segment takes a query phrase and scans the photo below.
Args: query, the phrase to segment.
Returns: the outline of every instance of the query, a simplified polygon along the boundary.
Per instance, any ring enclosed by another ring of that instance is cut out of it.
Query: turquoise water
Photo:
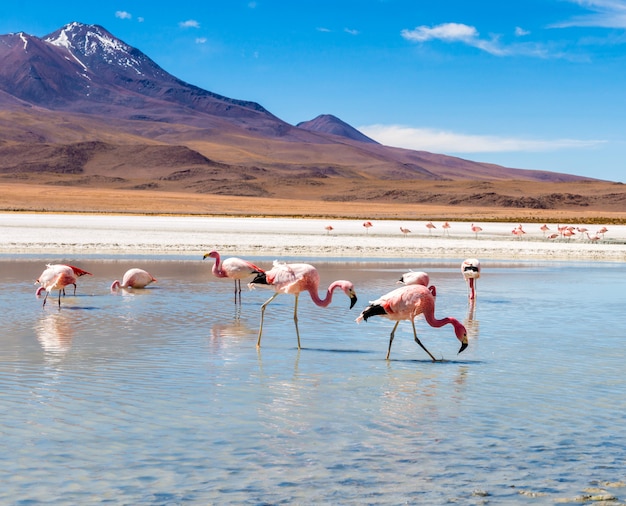
[[[340,278],[353,280],[359,300],[351,311],[348,298],[338,292],[329,308],[318,308],[303,294],[298,313],[303,350],[297,351],[293,318],[293,296],[280,296],[267,308],[261,350],[255,349],[261,305],[272,293],[265,290],[243,291],[241,307],[234,304],[233,283],[211,277],[209,262],[189,257],[128,259],[0,257],[0,306],[3,330],[0,351],[1,474],[0,503],[5,504],[479,504],[546,504],[604,494],[626,501],[626,398],[625,353],[626,266],[616,263],[484,262],[475,308],[469,308],[459,261],[315,261],[325,286]],[[435,363],[414,343],[410,323],[400,323],[389,361],[384,360],[393,322],[376,317],[357,325],[354,320],[369,301],[396,287],[396,281],[407,269],[426,270],[437,287],[437,317],[453,316],[467,323],[471,345],[460,356],[451,325],[435,330],[419,319],[418,334],[427,348],[444,361]],[[79,278],[76,296],[69,289],[59,311],[54,296],[43,309],[32,284],[49,261],[73,263],[95,274]],[[143,267],[159,280],[145,290],[110,294],[109,285],[131,267]],[[270,260],[251,259],[269,268]]]

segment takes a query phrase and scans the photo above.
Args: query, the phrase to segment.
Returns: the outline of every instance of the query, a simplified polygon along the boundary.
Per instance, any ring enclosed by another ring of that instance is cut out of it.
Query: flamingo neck
[[[333,292],[336,288],[340,286],[336,281],[328,287],[326,295],[324,299],[320,298],[316,290],[309,290],[310,295],[312,300],[317,306],[322,307],[326,307],[332,302]]]
[[[227,277],[226,273],[222,270],[221,265],[221,260],[219,254],[216,254],[215,259],[215,263],[212,268],[212,273],[217,277]]]
[[[454,318],[450,317],[446,317],[442,319],[437,319],[434,315],[434,310],[432,311],[424,312],[423,314],[426,321],[431,327],[438,328],[445,326],[447,324],[452,324],[456,329],[456,325],[461,323]]]
[[[470,293],[469,297],[470,299],[474,299],[475,297],[475,282],[474,278],[469,278],[469,283]]]

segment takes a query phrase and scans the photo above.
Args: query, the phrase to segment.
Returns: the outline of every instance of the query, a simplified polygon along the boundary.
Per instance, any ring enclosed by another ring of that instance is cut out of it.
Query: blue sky
[[[331,113],[384,144],[451,155],[518,168],[548,170],[626,182],[626,0],[436,0],[282,0],[191,0],[175,2],[116,0],[109,2],[55,2],[32,0],[28,2],[2,2],[0,9],[0,34],[21,31],[41,37],[72,21],[101,25],[122,40],[144,52],[167,71],[184,81],[232,98],[256,101],[285,121],[293,124]]]

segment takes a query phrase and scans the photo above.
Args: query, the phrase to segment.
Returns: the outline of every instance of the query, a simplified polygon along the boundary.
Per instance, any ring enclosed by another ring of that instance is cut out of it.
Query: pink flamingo
[[[597,235],[601,235],[603,240],[604,238],[604,234],[609,231],[608,230],[604,225],[602,228],[597,231]]]
[[[590,242],[596,242],[600,240],[601,239],[599,235],[596,232],[596,235],[592,236],[587,232],[586,234]]]
[[[115,280],[111,286],[111,291],[115,291],[122,287],[122,289],[129,288],[144,288],[153,282],[157,281],[153,276],[143,269],[135,268],[131,268],[124,274],[122,282]]]
[[[339,288],[350,298],[350,310],[355,304],[357,299],[353,284],[349,281],[343,280],[334,281],[328,288],[325,298],[321,299],[318,294],[320,278],[318,271],[312,265],[301,263],[289,264],[275,261],[271,270],[258,274],[249,285],[252,289],[256,285],[269,285],[276,291],[261,307],[261,318],[257,344],[257,348],[260,347],[265,310],[268,304],[274,300],[280,293],[291,294],[295,296],[294,313],[293,317],[295,325],[298,345],[298,349],[301,349],[299,332],[297,311],[299,294],[303,291],[308,291],[312,300],[317,306],[326,307],[331,303],[334,289]]]
[[[433,285],[429,286],[429,275],[425,272],[420,271],[416,272],[410,271],[401,276],[398,282],[406,285],[410,285],[419,284],[427,287],[433,296],[436,297],[436,287]]]
[[[554,233],[550,235],[546,239],[553,240],[559,237],[559,234],[558,233]]]
[[[462,343],[458,353],[460,353],[467,347],[468,343],[466,328],[455,318],[448,317],[441,319],[435,318],[435,298],[425,286],[418,284],[400,287],[384,295],[378,299],[370,303],[356,319],[357,323],[370,317],[380,315],[396,322],[391,332],[386,360],[389,359],[391,347],[398,324],[403,320],[410,320],[412,324],[415,342],[435,361],[435,357],[429,352],[419,339],[416,333],[414,318],[421,314],[425,317],[426,322],[432,327],[438,328],[448,324],[453,325],[457,339]]]
[[[461,269],[462,274],[465,281],[468,286],[468,296],[471,301],[475,298],[475,292],[476,280],[480,277],[481,267],[479,260],[474,258],[468,258],[462,262]]]
[[[367,221],[363,223],[363,227],[365,227],[366,231],[367,234],[369,230],[373,225],[371,221]]]
[[[442,226],[442,227],[444,230],[444,235],[449,235],[449,229],[451,228],[450,224],[446,221]]]
[[[400,229],[402,233],[403,233],[406,238],[407,234],[411,233],[411,230],[407,228],[400,226]]]
[[[47,264],[46,268],[35,282],[41,284],[41,286],[37,291],[37,296],[39,296],[41,292],[45,290],[46,294],[43,301],[42,307],[45,306],[49,293],[54,290],[59,290],[58,305],[60,309],[60,303],[61,293],[65,287],[72,284],[75,286],[77,277],[71,266],[59,264]]]
[[[76,277],[76,278],[80,277],[84,275],[91,275],[93,274],[89,272],[77,267],[72,265],[62,264],[56,264],[59,265],[64,265],[72,269],[73,272]],[[44,291],[44,287],[39,287],[37,291],[36,290],[36,295],[38,296]],[[76,293],[76,283],[73,283],[74,289],[74,296]],[[64,297],[65,295],[65,288],[63,288],[62,290]]]
[[[331,225],[327,225],[325,228],[325,229],[327,233],[327,235],[335,228]]]
[[[264,272],[264,270],[258,267],[249,261],[235,257],[227,258],[222,261],[218,251],[212,251],[203,256],[203,260],[207,258],[215,258],[215,263],[212,268],[213,275],[219,278],[226,278],[233,279],[235,284],[235,302],[237,302],[237,296],[239,293],[239,302],[241,302],[241,280]]]
[[[546,237],[546,232],[547,232],[551,229],[546,225],[548,224],[543,224],[540,228],[541,232],[542,231],[544,238]]]
[[[483,229],[479,226],[475,225],[472,223],[471,228],[471,230],[474,234],[475,232],[475,237],[477,238],[479,231],[480,233]]]
[[[436,229],[436,227],[431,221],[424,225],[428,228],[429,234],[429,235],[431,234],[433,229]]]

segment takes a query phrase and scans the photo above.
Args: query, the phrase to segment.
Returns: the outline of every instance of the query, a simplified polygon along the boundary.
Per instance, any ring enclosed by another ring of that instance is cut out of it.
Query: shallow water
[[[316,261],[324,286],[339,278],[353,280],[360,300],[352,310],[341,292],[328,308],[318,308],[303,294],[298,313],[303,350],[297,351],[293,319],[293,297],[281,295],[267,307],[261,350],[255,349],[261,305],[272,292],[243,290],[241,307],[234,304],[233,283],[211,277],[209,263],[193,258],[70,258],[0,257],[0,309],[3,313],[0,382],[2,504],[444,504],[545,504],[600,493],[626,500],[626,406],[625,347],[626,267],[619,263],[484,262],[473,315],[459,271],[460,261]],[[443,362],[433,363],[414,342],[409,322],[400,323],[389,361],[384,360],[393,322],[376,317],[358,325],[353,321],[367,302],[396,287],[396,281],[407,269],[426,270],[437,287],[437,317],[454,316],[465,322],[471,335],[469,349],[457,356],[459,345],[450,326],[432,330],[422,319],[416,325],[423,344]],[[59,310],[55,293],[43,308],[32,284],[48,261],[73,263],[95,274],[79,278],[76,297],[68,290]],[[148,289],[110,294],[109,284],[135,265],[149,270],[159,281]],[[267,267],[270,259],[252,259]]]

